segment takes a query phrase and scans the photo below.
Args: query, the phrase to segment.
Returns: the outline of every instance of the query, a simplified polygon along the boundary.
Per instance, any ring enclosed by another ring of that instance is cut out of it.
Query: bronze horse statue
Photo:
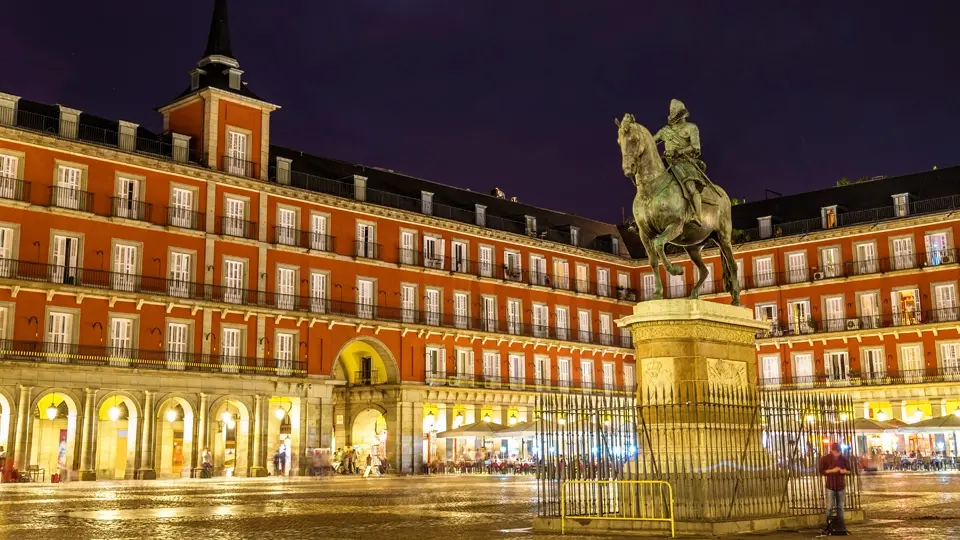
[[[732,248],[731,202],[726,192],[711,183],[702,192],[702,213],[699,225],[691,221],[690,205],[680,184],[662,160],[653,137],[648,129],[635,121],[631,114],[626,114],[622,120],[616,120],[624,174],[633,181],[638,189],[632,207],[639,235],[649,259],[655,280],[654,299],[663,299],[663,288],[659,268],[661,261],[669,273],[676,276],[683,275],[683,268],[667,260],[664,250],[667,243],[683,247],[699,271],[699,278],[688,296],[696,300],[709,271],[702,259],[701,250],[708,241],[713,240],[720,248],[724,289],[731,294],[733,305],[740,305],[738,271]]]

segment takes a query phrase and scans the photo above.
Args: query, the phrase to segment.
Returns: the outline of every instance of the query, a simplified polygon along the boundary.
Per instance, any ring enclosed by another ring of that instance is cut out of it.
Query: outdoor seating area
[[[536,431],[535,421],[519,422],[514,421],[513,425],[504,425],[484,420],[430,435],[427,451],[426,470],[429,474],[503,474],[528,475],[536,473],[536,461],[531,452]]]
[[[857,452],[861,457],[860,461],[862,469],[866,471],[943,471],[960,470],[960,417],[956,413],[920,420],[910,424],[897,420],[882,421],[864,417],[855,421],[855,427],[857,435]]]

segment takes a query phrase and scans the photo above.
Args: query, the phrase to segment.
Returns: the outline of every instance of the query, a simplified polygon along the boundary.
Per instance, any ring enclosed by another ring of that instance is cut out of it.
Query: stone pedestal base
[[[264,477],[268,476],[268,471],[263,467],[251,467],[248,474],[249,477]]]
[[[140,469],[135,472],[134,478],[141,480],[155,480],[157,477],[156,471],[153,469]]]
[[[96,472],[92,470],[80,470],[78,476],[78,481],[96,481]]]

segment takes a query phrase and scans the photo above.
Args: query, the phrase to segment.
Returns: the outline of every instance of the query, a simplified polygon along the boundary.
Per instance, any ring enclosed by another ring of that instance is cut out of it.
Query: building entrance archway
[[[188,401],[181,397],[169,397],[159,403],[157,409],[155,444],[155,468],[159,478],[168,478],[189,477],[192,469],[199,466],[193,463],[194,443],[194,409]]]
[[[381,410],[374,408],[368,408],[359,412],[355,417],[352,423],[350,445],[357,451],[358,459],[355,464],[362,467],[365,463],[366,456],[372,454],[377,455],[383,463],[387,458],[386,451],[389,435],[387,428],[386,418]]]
[[[10,430],[11,422],[13,417],[11,403],[2,391],[0,391],[0,445],[8,455],[12,452],[12,448],[9,448],[11,442],[10,437]],[[0,467],[0,474],[2,474],[2,467]]]
[[[211,408],[210,437],[210,450],[213,456],[213,462],[214,474],[220,474],[226,476],[247,476],[249,458],[248,454],[250,430],[250,415],[247,406],[242,402],[234,398],[225,398],[215,403]]]
[[[29,461],[23,465],[28,469],[43,473],[48,479],[52,474],[59,474],[62,480],[67,480],[73,467],[78,427],[78,407],[72,396],[59,392],[51,391],[43,394],[36,400],[31,413],[33,415],[30,442]]]
[[[139,420],[137,405],[130,397],[117,393],[103,398],[97,412],[96,465],[97,478],[110,480],[133,478],[136,466]]]

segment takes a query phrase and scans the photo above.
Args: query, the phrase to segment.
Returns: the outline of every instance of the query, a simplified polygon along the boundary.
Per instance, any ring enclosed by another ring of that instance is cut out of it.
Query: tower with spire
[[[238,175],[263,180],[268,180],[269,121],[271,113],[279,107],[264,100],[249,88],[233,52],[226,0],[215,0],[206,47],[196,66],[190,72],[190,84],[168,104],[157,109],[163,116],[164,131],[176,133],[180,137],[189,137],[189,146],[200,155],[207,166]]]

